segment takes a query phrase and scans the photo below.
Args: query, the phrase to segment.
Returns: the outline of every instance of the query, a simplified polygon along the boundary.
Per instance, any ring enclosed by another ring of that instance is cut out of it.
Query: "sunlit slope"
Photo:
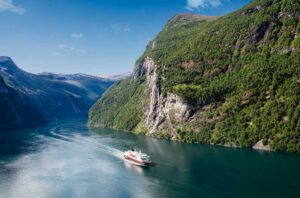
[[[219,18],[205,18],[195,21],[194,16],[185,15],[185,20],[179,20],[181,15],[177,16],[170,20],[162,31],[148,46],[142,57],[138,60],[131,78],[127,80],[128,85],[124,82],[110,89],[100,101],[90,110],[90,124],[143,132],[153,136],[168,137],[177,140],[191,142],[198,142],[245,147],[251,147],[260,141],[267,148],[295,152],[300,152],[300,55],[299,51],[300,43],[299,33],[300,29],[299,21],[300,3],[296,0],[256,0],[238,11]],[[124,93],[133,91],[131,85],[143,81],[139,86],[144,92],[143,97],[123,97]],[[115,123],[124,122],[125,114],[139,119],[127,125],[127,121],[120,126]],[[139,107],[128,111],[119,102],[119,95],[122,99],[122,104],[131,103]],[[117,115],[103,122],[102,117],[108,118],[112,111]]]

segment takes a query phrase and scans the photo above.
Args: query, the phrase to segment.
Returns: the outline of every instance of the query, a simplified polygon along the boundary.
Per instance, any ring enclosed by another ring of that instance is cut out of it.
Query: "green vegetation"
[[[137,125],[140,121],[143,115],[142,108],[147,101],[144,96],[145,84],[145,79],[141,78],[135,81],[129,78],[119,82],[114,85],[103,95],[102,99],[97,102],[91,109],[89,115],[89,124],[93,126],[97,126],[112,127],[117,129],[128,130],[133,130]]]
[[[300,103],[300,26],[299,22],[300,4],[299,0],[256,0],[243,8],[233,13],[217,19],[212,18],[200,20],[192,20],[189,24],[186,19],[183,25],[180,25],[181,21],[171,20],[153,42],[155,42],[155,47],[148,47],[143,56],[139,59],[138,63],[148,56],[155,60],[158,67],[158,81],[163,93],[173,93],[183,98],[186,103],[197,108],[207,106],[211,107],[202,112],[196,121],[178,124],[172,138],[180,141],[191,142],[201,142],[217,144],[229,144],[244,147],[251,147],[262,139],[265,144],[270,144],[272,149],[300,153]],[[135,96],[127,100],[134,104],[135,111],[122,111],[123,117],[128,122],[121,124],[111,124],[117,128],[133,130],[143,116],[136,106],[148,103],[143,97]],[[114,96],[99,101],[110,99],[116,101],[123,97],[123,92],[112,92],[118,87],[117,85],[106,93]],[[127,92],[133,93],[139,81],[127,80]],[[129,122],[127,114],[139,117],[133,123]],[[114,111],[107,111],[101,115],[116,117]],[[104,119],[104,122],[112,122],[116,119]],[[113,108],[101,106],[102,113],[107,108]],[[142,86],[138,86],[140,90],[135,94],[142,92]],[[163,137],[161,130],[157,135]],[[100,111],[93,113],[97,116]],[[122,109],[125,108],[121,102]],[[123,88],[120,84],[119,89]]]

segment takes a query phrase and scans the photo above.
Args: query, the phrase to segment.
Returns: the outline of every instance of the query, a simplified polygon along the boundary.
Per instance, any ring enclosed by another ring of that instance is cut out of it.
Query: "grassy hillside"
[[[188,104],[202,110],[195,121],[177,124],[176,134],[172,138],[182,141],[191,142],[203,142],[223,145],[228,144],[243,147],[250,147],[262,139],[264,144],[270,145],[272,149],[293,152],[300,152],[300,40],[299,34],[300,30],[299,20],[300,6],[299,0],[256,0],[240,10],[217,19],[212,18],[200,20],[177,20],[172,19],[163,30],[149,46],[142,57],[138,60],[137,65],[147,57],[153,58],[158,66],[158,82],[164,94],[173,93],[179,96]],[[132,104],[142,104],[141,98],[137,97],[129,98],[123,97],[123,91],[120,95],[112,90],[122,89],[117,85],[107,93],[100,102],[109,101],[113,104],[117,103],[121,105],[114,106],[114,111],[118,112],[118,116],[108,120],[106,126],[116,126],[126,114],[138,115],[142,123],[142,117],[138,108],[127,111],[122,104],[128,104],[129,100]],[[107,117],[112,113],[103,109],[113,107],[106,105],[98,106],[91,111],[92,116]],[[134,130],[138,125],[137,120],[135,125],[126,122],[116,128]],[[137,82],[132,81],[126,87],[129,92],[134,91],[130,87]],[[117,98],[122,97],[127,102],[119,103]],[[161,133],[169,134],[168,130]]]

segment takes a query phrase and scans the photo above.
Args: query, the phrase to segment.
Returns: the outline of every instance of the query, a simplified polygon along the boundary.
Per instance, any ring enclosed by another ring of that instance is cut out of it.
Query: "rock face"
[[[2,96],[2,102],[0,103],[0,107],[6,109],[4,114],[1,114],[0,121],[2,126],[2,130],[14,129],[32,126],[44,123],[48,121],[73,118],[86,117],[89,109],[91,106],[114,81],[104,79],[96,77],[81,74],[71,75],[66,75],[46,73],[37,75],[26,72],[18,68],[14,62],[8,57],[0,57],[0,74],[1,82],[0,93]]]
[[[255,144],[252,148],[258,150],[271,151],[271,149],[269,145],[265,145],[263,144],[263,140],[261,140]]]
[[[160,86],[157,81],[158,80],[157,73],[157,69],[158,67],[150,57],[146,57],[144,61],[139,65],[139,68],[136,72],[133,77],[135,79],[141,75],[145,75],[147,80],[147,88],[145,92],[150,99],[150,102],[144,115],[144,128],[147,129],[148,133],[151,134],[155,133],[157,131],[168,131],[174,135],[175,133],[175,128],[174,124],[178,123],[185,122],[191,117],[192,108],[188,104],[184,103],[180,97],[176,95],[171,93],[167,93],[167,96],[163,96]]]

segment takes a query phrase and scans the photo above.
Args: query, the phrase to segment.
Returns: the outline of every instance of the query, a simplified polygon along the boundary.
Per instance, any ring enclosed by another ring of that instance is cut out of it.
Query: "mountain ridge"
[[[1,117],[2,126],[2,130],[16,129],[26,127],[37,125],[55,120],[61,119],[78,118],[87,116],[90,107],[104,92],[108,87],[112,85],[115,81],[108,80],[86,75],[57,75],[46,73],[38,75],[29,73],[19,68],[10,57],[4,57],[0,57],[0,75],[2,82],[2,92],[4,99],[3,104],[0,104],[1,108],[4,108],[7,113]],[[27,119],[26,114],[32,114],[33,123]],[[11,112],[7,109],[10,108]],[[11,96],[11,101],[9,101]]]
[[[210,21],[196,21],[183,26],[177,26],[169,28],[167,24],[154,40],[150,42],[143,55],[137,60],[134,71],[131,77],[111,87],[91,109],[89,115],[89,126],[101,126],[132,131],[158,137],[162,137],[185,142],[200,142],[218,145],[223,145],[243,147],[255,147],[260,143],[274,150],[296,152],[300,152],[299,120],[300,114],[299,96],[300,36],[300,27],[299,23],[300,3],[295,0],[256,0],[234,12]]]
[[[218,18],[218,16],[217,16],[199,15],[199,14],[181,13],[182,14],[177,14],[170,19],[167,23],[165,27],[166,28],[178,27],[187,25],[194,22],[205,21],[212,21]]]

